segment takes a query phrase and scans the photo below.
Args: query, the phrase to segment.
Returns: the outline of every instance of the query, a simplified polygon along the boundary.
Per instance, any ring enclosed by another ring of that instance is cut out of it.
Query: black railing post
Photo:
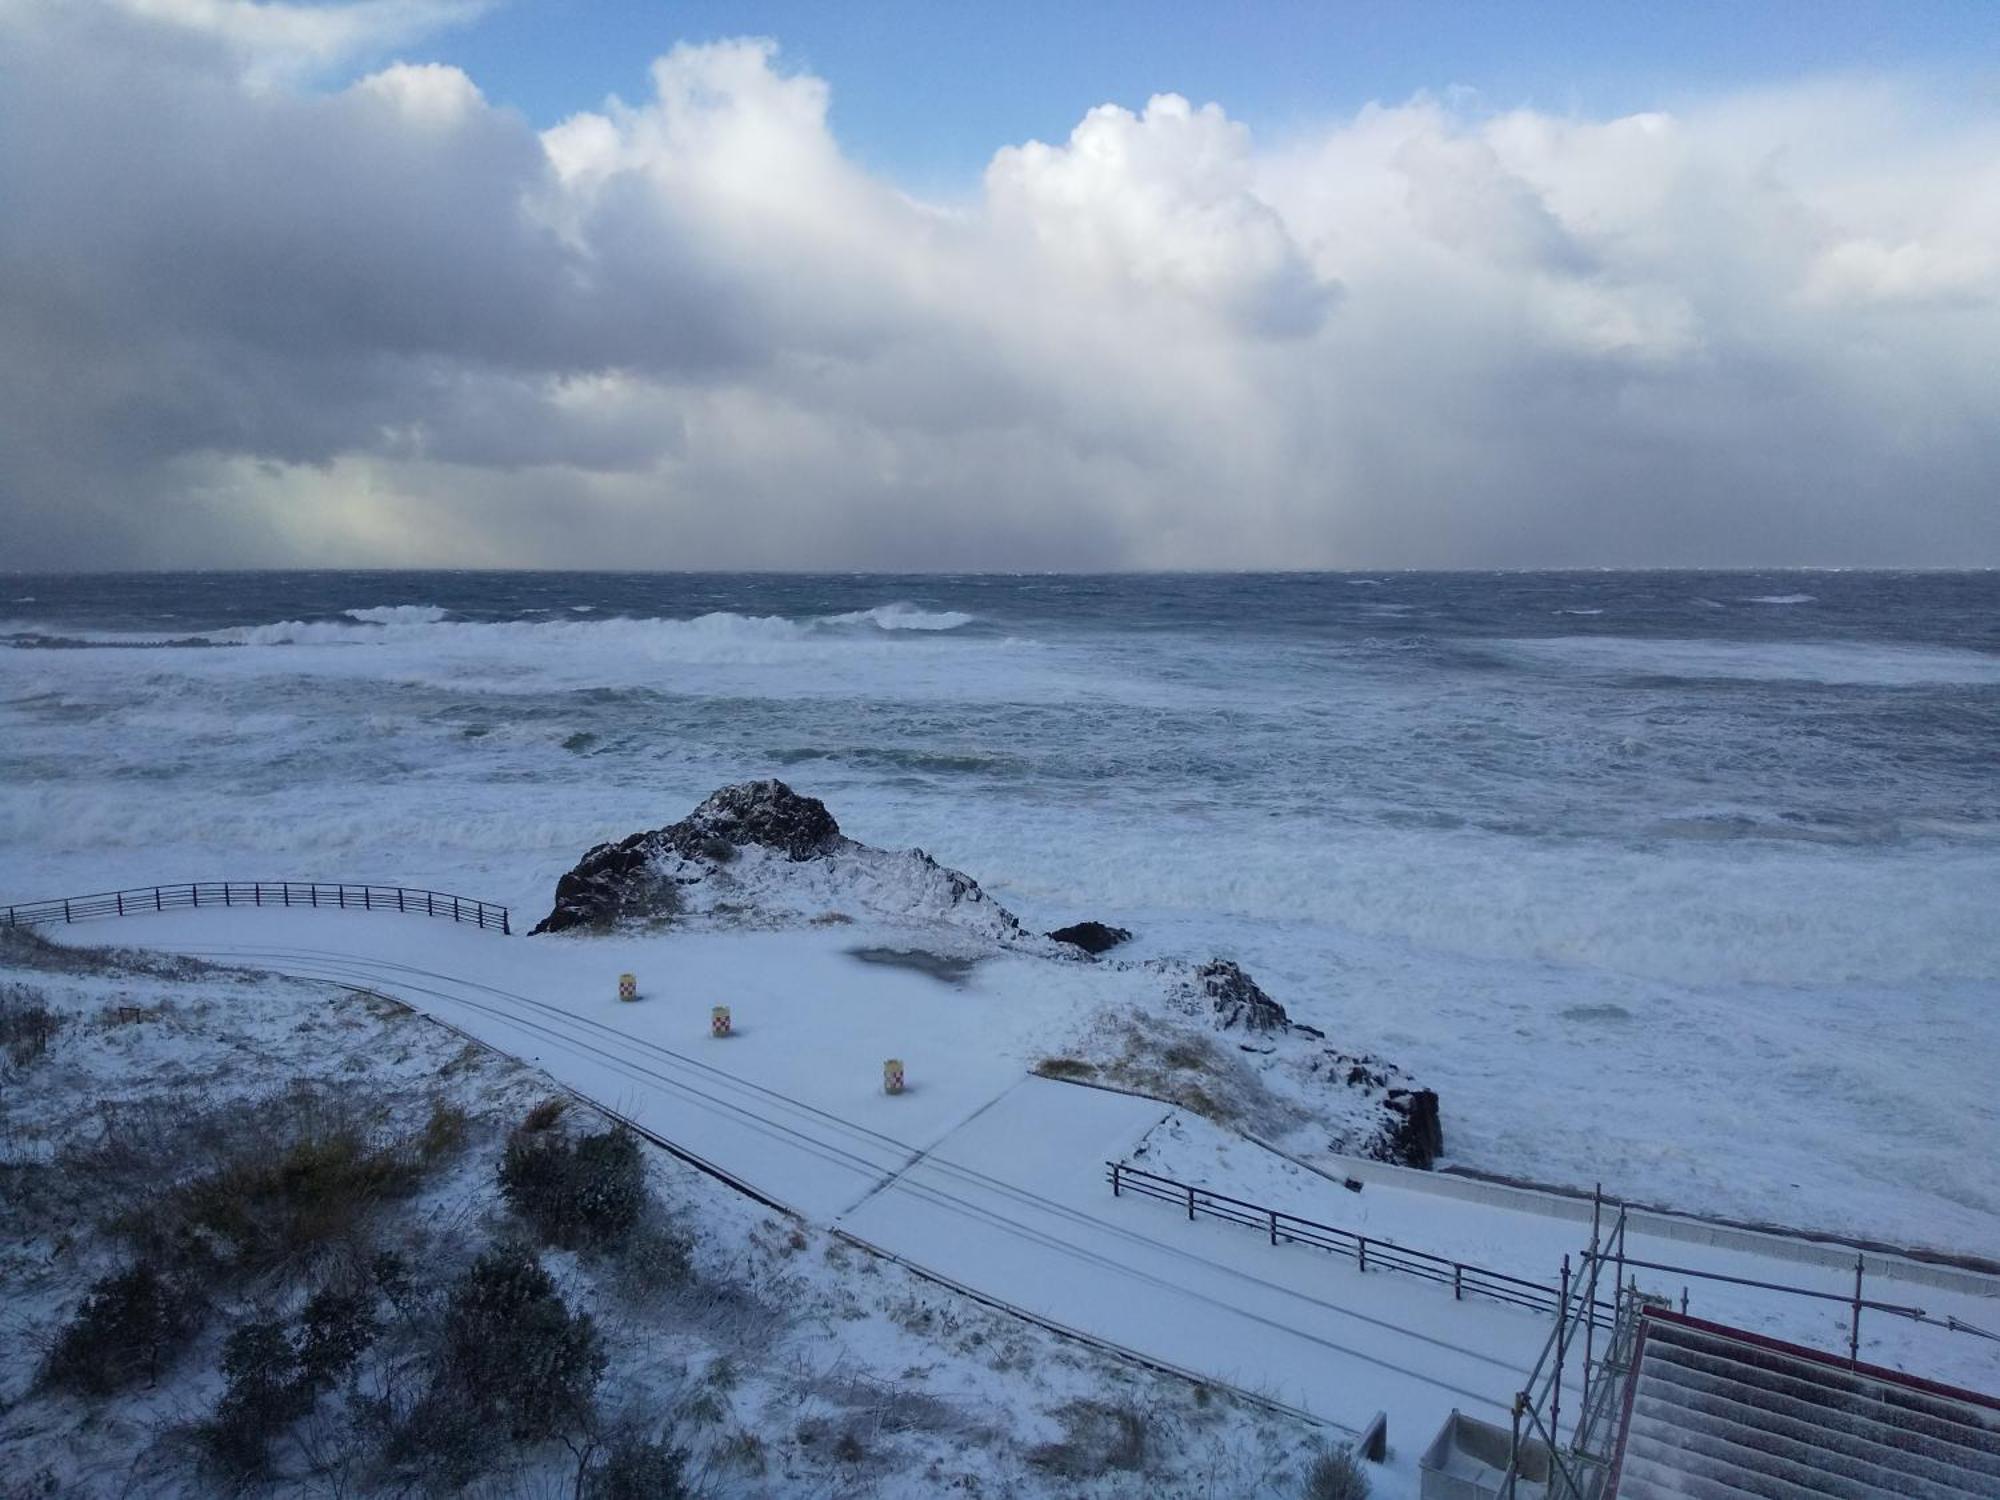
[[[156,886],[154,889],[156,911],[163,911],[162,892],[161,888]]]
[[[1852,1317],[1850,1335],[1850,1367],[1858,1365],[1859,1324],[1862,1307],[1862,1283],[1864,1271],[1864,1257],[1858,1251],[1855,1268],[1855,1288],[1852,1303]]]
[[[337,886],[337,896],[338,908],[344,910],[346,906],[345,895],[346,891],[346,887],[343,883]]]
[[[427,914],[431,916],[435,917],[436,913],[435,908],[435,892],[426,891],[426,900]]]
[[[1462,1300],[1462,1264],[1453,1262],[1453,1287],[1455,1300]]]
[[[460,909],[460,902],[458,897],[454,896],[452,899],[453,908],[452,917],[455,923],[461,920]]]
[[[253,904],[261,908],[261,882],[257,882],[253,884]]]
[[[1366,1253],[1367,1249],[1367,1241],[1365,1236],[1357,1236],[1358,1256],[1358,1266],[1360,1272],[1365,1273],[1367,1269]]]
[[[501,924],[503,935],[511,935],[510,918],[508,909],[503,907],[501,910]]]
[[[66,923],[73,921],[71,916],[69,899],[65,899],[63,903],[65,918]]]
[[[362,888],[364,900],[364,910],[372,910],[372,905],[371,901],[372,891],[371,887],[365,886]]]
[[[1195,1197],[1195,1188],[1191,1185],[1186,1189],[1187,1197],[1187,1214],[1190,1222],[1194,1221],[1196,1216]]]
[[[1278,1243],[1277,1211],[1273,1208],[1269,1213],[1269,1236],[1271,1246],[1275,1247]]]
[[[405,909],[403,889],[399,887],[396,892],[397,898],[397,910],[402,913]]]
[[[1113,1162],[1111,1166],[1111,1181],[1114,1197],[1122,1196],[1121,1189],[1121,1169],[1120,1164]]]
[[[124,915],[124,910],[121,892],[115,893],[115,897],[117,908],[117,914],[120,916]]]

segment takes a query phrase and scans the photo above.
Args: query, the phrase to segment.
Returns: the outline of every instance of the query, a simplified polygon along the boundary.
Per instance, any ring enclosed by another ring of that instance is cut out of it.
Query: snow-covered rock
[[[848,921],[915,929],[927,953],[977,958],[999,951],[1078,963],[1130,934],[1095,922],[1045,935],[1033,933],[968,875],[939,864],[921,850],[888,851],[847,838],[823,803],[774,779],[724,786],[679,822],[592,848],[558,883],[553,910],[533,931],[543,933],[659,922],[767,928]],[[1318,1137],[1314,1149],[1348,1152],[1427,1169],[1443,1151],[1437,1097],[1415,1086],[1393,1064],[1332,1049],[1318,1029],[1297,1024],[1237,963],[1220,958],[1197,964],[1177,957],[1136,965],[1103,961],[1110,973],[1159,972],[1164,982],[1149,1017],[1127,1014],[1095,1056],[1071,1060],[1142,1090],[1212,1101],[1217,1117],[1244,1128],[1284,1116]],[[1189,1086],[1189,1071],[1205,1074],[1207,1086]],[[1176,1048],[1175,1038],[1203,1043]]]
[[[739,925],[783,925],[803,921],[862,917],[927,925],[995,944],[1053,953],[1050,941],[1028,933],[1014,915],[988,896],[971,877],[937,863],[921,850],[883,850],[845,837],[824,804],[774,779],[724,786],[677,823],[592,848],[558,883],[554,908],[533,931],[538,934],[627,922],[707,918]]]

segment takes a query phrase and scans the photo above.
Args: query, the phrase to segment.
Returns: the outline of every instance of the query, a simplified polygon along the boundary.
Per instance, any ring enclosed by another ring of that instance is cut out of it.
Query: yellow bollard
[[[731,1018],[729,1006],[717,1005],[712,1008],[711,1027],[712,1035],[718,1039],[731,1035]]]
[[[624,973],[619,976],[618,985],[618,996],[621,1001],[628,1002],[635,1001],[638,996],[635,974]]]
[[[899,1059],[889,1059],[883,1063],[883,1087],[886,1094],[895,1095],[903,1092],[905,1086],[903,1061]]]

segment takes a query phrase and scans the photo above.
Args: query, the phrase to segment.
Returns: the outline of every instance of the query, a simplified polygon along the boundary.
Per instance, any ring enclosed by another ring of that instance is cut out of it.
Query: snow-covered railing
[[[189,908],[216,907],[325,908],[415,913],[512,933],[507,907],[450,893],[383,885],[284,881],[262,882],[222,882],[182,883],[7,905],[0,909],[0,926],[31,927]]]
[[[1273,1247],[1282,1243],[1304,1244],[1351,1258],[1360,1271],[1394,1271],[1449,1286],[1458,1300],[1471,1295],[1551,1314],[1566,1303],[1562,1289],[1349,1231],[1116,1162],[1107,1163],[1114,1196],[1132,1193],[1169,1202],[1185,1209],[1190,1220],[1207,1216],[1267,1233]],[[1611,1302],[1597,1304],[1598,1317],[1607,1327],[1616,1311]]]

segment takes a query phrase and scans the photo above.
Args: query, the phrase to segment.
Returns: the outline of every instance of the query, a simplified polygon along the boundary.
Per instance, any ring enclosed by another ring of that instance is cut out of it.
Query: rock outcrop
[[[676,823],[593,848],[558,882],[553,910],[532,930],[536,934],[703,917],[745,925],[775,925],[842,915],[937,923],[994,943],[1044,945],[968,876],[939,864],[920,850],[892,851],[874,848],[845,837],[825,805],[775,779],[725,786]]]
[[[1093,956],[1097,956],[1129,940],[1132,935],[1129,930],[1104,924],[1093,920],[1089,920],[1047,932],[1046,936],[1052,940],[1073,946]]]
[[[823,803],[774,779],[724,786],[678,822],[593,848],[558,882],[553,909],[533,932],[554,933],[645,923],[770,926],[859,921],[922,931],[921,951],[940,962],[976,959],[1002,951],[1081,963],[1131,936],[1122,929],[1088,921],[1044,935],[1032,933],[966,874],[939,864],[921,850],[889,851],[847,838]],[[1413,1086],[1393,1064],[1328,1048],[1323,1032],[1298,1023],[1235,962],[1221,958],[1198,964],[1176,959],[1133,965],[1111,960],[1100,966],[1111,994],[1130,995],[1133,976],[1155,973],[1165,976],[1164,1011],[1153,1001],[1154,1041],[1163,1067],[1236,1077],[1245,1095],[1280,1090],[1287,1119],[1311,1123],[1310,1150],[1352,1153],[1428,1169],[1443,1150],[1437,1096]],[[1214,1087],[1189,1087],[1188,1097],[1215,1098]]]

